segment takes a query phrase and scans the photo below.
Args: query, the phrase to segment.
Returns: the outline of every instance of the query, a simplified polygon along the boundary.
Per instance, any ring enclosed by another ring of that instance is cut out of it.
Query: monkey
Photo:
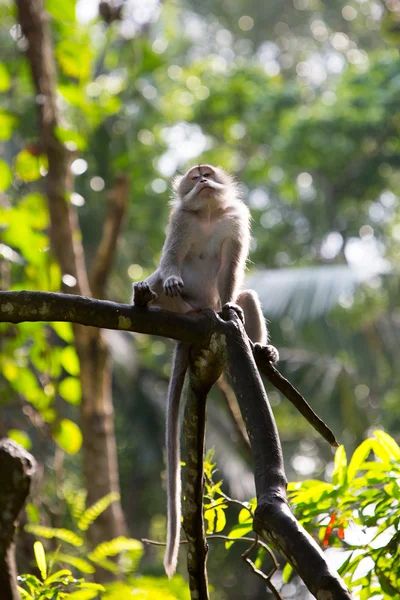
[[[238,312],[244,322],[246,332],[251,341],[260,347],[269,361],[275,362],[279,359],[278,351],[268,343],[268,331],[257,294],[251,290],[242,290],[245,269],[249,251],[251,234],[249,210],[240,197],[239,187],[235,179],[223,169],[205,163],[191,168],[182,176],[176,176],[172,181],[173,197],[173,207],[170,214],[169,225],[158,269],[144,281],[133,284],[133,304],[144,306],[149,305],[184,314],[188,314],[210,308],[218,312],[224,307],[232,307]],[[179,546],[181,513],[180,439],[179,416],[179,404],[185,377],[189,362],[189,346],[179,341],[175,349],[172,371],[168,391],[166,418],[166,444],[168,516],[167,541],[164,564],[167,575],[170,579],[176,570]]]

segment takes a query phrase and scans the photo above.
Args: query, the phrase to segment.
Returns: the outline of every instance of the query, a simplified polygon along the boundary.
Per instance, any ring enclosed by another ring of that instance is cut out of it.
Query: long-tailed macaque
[[[174,205],[170,216],[169,229],[162,252],[159,268],[145,281],[134,284],[133,302],[137,305],[145,305],[150,301],[150,305],[181,313],[187,313],[210,308],[219,311],[225,304],[232,303],[242,308],[246,332],[253,343],[263,345],[267,361],[278,361],[278,353],[273,346],[268,345],[268,333],[258,297],[255,292],[241,289],[249,251],[250,235],[250,213],[245,204],[241,201],[237,185],[233,178],[222,169],[207,164],[191,168],[184,176],[177,176],[173,181]],[[166,441],[168,496],[168,522],[167,545],[164,562],[167,575],[171,578],[176,569],[179,545],[181,513],[180,448],[179,403],[189,358],[188,346],[179,342],[176,347],[168,393],[166,428]]]

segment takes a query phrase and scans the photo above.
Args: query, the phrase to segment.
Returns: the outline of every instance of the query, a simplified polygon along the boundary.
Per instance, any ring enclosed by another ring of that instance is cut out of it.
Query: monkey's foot
[[[230,302],[227,302],[222,308],[221,313],[222,317],[224,320],[228,320],[229,316],[229,310],[234,310],[243,324],[245,323],[245,319],[243,310],[240,306],[234,303]]]
[[[152,291],[149,285],[144,280],[143,282],[133,283],[133,301],[134,305],[142,307],[146,307],[148,303],[156,299],[158,295],[153,291]]]
[[[279,361],[279,353],[277,349],[272,345],[268,344],[269,345],[262,345],[258,343],[254,343],[254,351],[260,356],[268,361],[268,362],[275,363]]]
[[[184,282],[180,277],[176,276],[170,276],[165,280],[164,285],[164,291],[166,296],[173,297],[180,295],[182,291],[184,286]]]

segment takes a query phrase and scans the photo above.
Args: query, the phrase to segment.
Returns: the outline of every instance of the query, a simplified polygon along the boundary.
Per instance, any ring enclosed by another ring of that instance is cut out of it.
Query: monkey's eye
[[[199,179],[199,176],[191,176],[193,177],[190,179],[195,180]]]
[[[202,175],[205,177],[210,177],[211,175],[211,173],[206,173]]]

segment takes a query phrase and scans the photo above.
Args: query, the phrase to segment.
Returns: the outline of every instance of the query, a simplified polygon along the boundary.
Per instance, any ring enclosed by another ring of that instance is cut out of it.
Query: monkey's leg
[[[180,439],[179,412],[180,400],[186,372],[189,360],[189,346],[179,342],[174,350],[173,365],[168,392],[166,428],[166,451],[167,473],[168,518],[167,531],[167,544],[164,559],[164,566],[169,579],[173,576],[177,565],[180,537],[181,515],[181,479],[180,456]]]
[[[255,344],[261,346],[266,357],[271,362],[277,362],[279,359],[279,354],[276,348],[268,343],[268,332],[265,319],[263,315],[260,302],[257,294],[252,290],[245,290],[240,293],[235,302],[242,308],[244,315],[246,332],[251,341]]]

